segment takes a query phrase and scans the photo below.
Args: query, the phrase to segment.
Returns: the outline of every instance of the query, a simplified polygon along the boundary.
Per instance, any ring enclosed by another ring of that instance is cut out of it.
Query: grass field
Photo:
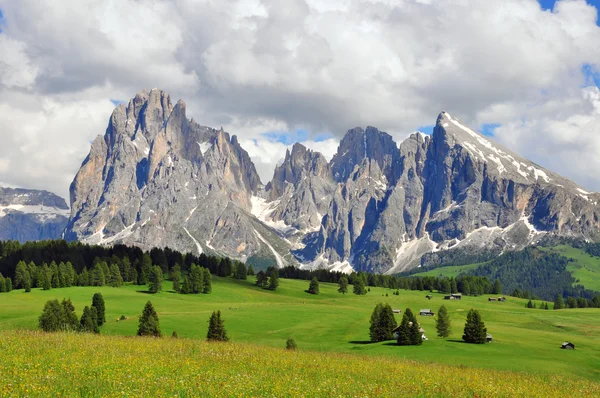
[[[198,340],[165,338],[163,339],[13,331],[0,333],[0,350],[2,357],[0,364],[0,396],[48,397],[53,396],[107,397],[120,396],[161,397],[234,397],[250,396],[273,397],[379,397],[408,396],[471,397],[557,397],[572,396],[591,397],[600,395],[600,384],[590,381],[574,379],[566,375],[548,376],[441,365],[379,357],[366,358],[362,356],[304,351],[290,352],[282,348],[262,347],[241,343],[209,343]]]
[[[137,318],[147,300],[151,300],[158,312],[163,333],[169,336],[175,329],[181,338],[205,338],[210,313],[221,309],[228,333],[233,341],[264,346],[283,347],[288,336],[294,338],[301,350],[355,353],[371,356],[385,356],[477,368],[511,370],[547,375],[563,374],[600,382],[600,309],[577,309],[554,311],[525,308],[525,300],[510,298],[507,303],[488,302],[486,297],[466,297],[461,301],[443,301],[442,295],[433,293],[433,300],[426,300],[426,292],[400,290],[400,296],[394,296],[389,289],[373,288],[366,296],[344,295],[337,293],[337,285],[321,283],[321,295],[315,296],[304,293],[309,281],[283,280],[276,292],[256,288],[251,282],[214,277],[212,295],[180,295],[167,291],[152,296],[131,285],[120,288],[76,287],[46,291],[34,289],[28,294],[21,290],[0,294],[0,331],[37,328],[37,319],[46,301],[55,298],[71,297],[79,315],[84,306],[90,304],[93,293],[99,291],[105,297],[108,323],[102,327],[102,334],[133,336],[137,329]],[[369,316],[377,302],[388,302],[393,308],[410,309],[431,308],[434,312],[443,304],[448,306],[454,331],[448,340],[435,337],[434,317],[418,317],[430,340],[418,347],[400,347],[391,342],[372,344],[368,342]],[[464,344],[461,339],[466,313],[470,308],[478,308],[494,340],[493,344],[479,345]],[[558,347],[565,339],[574,342],[578,348],[573,351],[563,351]],[[126,315],[129,320],[117,322],[119,315]],[[171,283],[165,282],[165,291]]]

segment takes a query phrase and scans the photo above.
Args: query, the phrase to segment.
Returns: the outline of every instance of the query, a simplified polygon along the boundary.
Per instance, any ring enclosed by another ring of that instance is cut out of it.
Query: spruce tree
[[[204,274],[202,268],[196,264],[192,264],[189,273],[190,293],[195,294],[200,294],[203,290],[204,278]]]
[[[121,287],[123,284],[123,279],[121,273],[117,264],[112,264],[110,267],[110,276],[109,285],[113,287]]]
[[[6,292],[6,286],[5,279],[0,272],[0,293],[5,292]]]
[[[492,287],[492,294],[501,294],[502,292],[502,288],[499,279],[496,279]]]
[[[212,276],[209,269],[204,267],[203,272],[204,275],[203,280],[203,288],[202,292],[205,294],[210,294],[212,291]]]
[[[174,291],[179,293],[181,289],[181,270],[179,265],[177,264],[176,264],[172,267],[171,272],[171,277],[173,284],[173,289]]]
[[[279,285],[279,276],[278,269],[274,267],[269,267],[267,271],[268,277],[268,289],[272,290],[276,290]]]
[[[78,285],[81,286],[87,286],[89,283],[89,274],[87,268],[88,267],[84,267],[80,274],[78,278]]]
[[[380,315],[383,307],[383,303],[378,303],[375,307],[371,315],[369,332],[370,340],[374,342],[378,342],[384,340],[381,335],[380,324],[379,326],[380,319]]]
[[[365,284],[362,278],[358,277],[354,279],[353,289],[353,293],[357,295],[363,295],[367,293],[366,291]]]
[[[338,286],[338,292],[344,294],[346,294],[348,291],[348,278],[344,276],[343,276],[339,279]]]
[[[421,345],[423,340],[422,338],[422,334],[420,330],[420,326],[418,322],[417,321],[416,316],[411,312],[411,322],[409,330],[410,339],[411,345]]]
[[[442,305],[439,309],[437,315],[436,323],[436,327],[437,335],[440,337],[446,338],[450,336],[451,330],[451,322],[445,305]]]
[[[98,315],[98,311],[96,307],[93,306],[90,308],[92,320],[93,330],[94,333],[99,334],[100,332],[98,322],[99,318]]]
[[[183,294],[190,294],[191,287],[190,284],[189,277],[186,275],[184,278],[181,288],[180,293]]]
[[[63,330],[74,330],[72,331],[78,330],[78,321],[77,316],[75,313],[75,308],[70,298],[68,299],[63,299],[61,304],[63,308],[64,316],[64,325]]]
[[[229,340],[225,329],[223,320],[221,318],[221,314],[220,309],[219,311],[213,312],[209,320],[209,326],[207,334],[207,341],[227,341]]]
[[[248,265],[247,270],[247,275],[250,276],[254,276],[255,274],[254,270],[252,266],[253,265]]]
[[[527,308],[534,308],[534,306],[531,299],[527,302],[526,307]]]
[[[8,292],[12,291],[13,287],[12,280],[10,277],[7,277],[5,278],[6,292]]]
[[[286,349],[289,350],[293,351],[297,349],[297,345],[294,339],[292,338],[288,338],[286,342]]]
[[[554,302],[554,308],[555,310],[562,309],[565,307],[564,301],[562,295],[560,294],[558,294]]]
[[[50,271],[48,267],[44,264],[42,268],[43,268],[42,273],[43,274],[42,287],[43,290],[49,290],[52,288],[51,283]]]
[[[92,310],[87,306],[84,307],[83,313],[80,319],[80,324],[79,326],[81,331],[84,332],[94,333],[98,328],[97,321],[95,324],[92,315]]]
[[[17,264],[15,271],[15,277],[14,284],[15,288],[19,289],[20,288],[25,288],[25,282],[26,280],[31,278],[26,263],[23,261],[19,261]]]
[[[161,291],[162,290],[163,274],[161,267],[160,267],[156,265],[154,266],[153,266],[150,272],[149,279],[149,291],[152,293],[157,293]]]
[[[398,345],[412,345],[411,332],[411,322],[413,322],[414,316],[411,309],[407,308],[404,312],[397,334],[397,341]]]
[[[43,331],[50,332],[56,332],[62,330],[65,322],[65,314],[64,309],[57,299],[46,301],[44,309],[38,320],[39,326]]]
[[[105,284],[105,274],[103,269],[99,262],[97,263],[92,270],[90,274],[91,283],[89,284],[92,286],[104,286]]]
[[[98,318],[97,322],[98,326],[102,326],[106,321],[105,310],[105,303],[103,297],[101,293],[95,293],[92,299],[92,307],[96,308]]]
[[[23,285],[24,283],[24,288],[25,292],[31,292],[31,278],[28,277],[28,278],[24,280]]]
[[[49,268],[50,268],[50,274],[51,284],[52,288],[57,288],[61,287],[60,284],[58,272],[58,267],[55,261],[52,261]]]
[[[236,262],[236,265],[234,273],[234,279],[242,280],[246,280],[247,278],[247,270],[245,264],[241,262]]]
[[[311,294],[319,294],[319,282],[317,278],[315,277],[313,277],[309,285],[307,292]]]
[[[151,302],[149,300],[145,306],[142,314],[139,321],[139,325],[137,333],[138,336],[149,336],[160,337],[161,335],[158,316]]]
[[[470,343],[481,344],[486,343],[487,329],[484,324],[478,311],[472,308],[467,315],[467,317],[464,330],[463,339],[465,342]]]
[[[266,273],[262,270],[261,270],[257,273],[256,278],[256,285],[264,288],[268,285],[267,284],[268,278]]]
[[[380,341],[391,340],[394,338],[393,331],[397,325],[391,306],[387,304],[378,303],[376,306],[371,316],[371,323],[369,332],[371,341],[379,342]]]

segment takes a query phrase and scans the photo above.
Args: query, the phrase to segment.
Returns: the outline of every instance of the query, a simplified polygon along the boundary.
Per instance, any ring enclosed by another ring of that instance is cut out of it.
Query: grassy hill
[[[566,375],[543,376],[503,371],[492,371],[379,357],[366,359],[362,356],[303,351],[291,352],[281,348],[263,347],[241,343],[209,343],[197,340],[165,338],[161,339],[71,334],[47,334],[39,332],[0,332],[0,350],[2,357],[0,364],[0,396],[98,396],[193,397],[241,396],[381,397],[404,396],[475,397],[537,396],[550,397],[577,396],[600,396],[600,384],[590,381],[574,379]]]
[[[600,381],[600,309],[576,309],[553,311],[525,308],[525,300],[510,298],[507,303],[487,302],[487,296],[465,298],[461,301],[444,301],[441,294],[433,294],[433,300],[426,300],[426,292],[400,290],[400,296],[392,295],[392,290],[374,287],[366,296],[344,295],[337,293],[337,285],[321,283],[321,295],[315,296],[307,294],[308,281],[280,279],[280,288],[275,292],[259,289],[253,285],[253,280],[243,281],[214,277],[212,295],[181,295],[166,291],[151,296],[138,286],[131,285],[120,288],[75,287],[45,291],[34,289],[28,294],[21,290],[0,294],[0,332],[18,329],[36,329],[38,317],[47,299],[71,298],[79,315],[96,291],[102,292],[106,303],[108,323],[101,329],[104,335],[134,336],[137,329],[137,318],[147,300],[151,300],[158,312],[163,333],[169,336],[175,329],[180,337],[204,339],[209,317],[213,310],[221,310],[229,336],[235,342],[282,348],[288,336],[294,338],[301,350],[364,354],[370,356],[410,359],[425,363],[465,366],[484,369],[522,371],[540,375],[545,378],[558,374]],[[418,347],[400,347],[391,342],[372,344],[368,342],[368,330],[371,311],[377,302],[388,302],[393,308],[410,309],[431,308],[434,312],[443,304],[447,305],[452,320],[453,332],[449,340],[435,337],[434,317],[418,317],[430,340]],[[479,309],[489,331],[494,337],[493,344],[479,345],[464,344],[461,339],[466,313],[471,308]],[[578,348],[574,351],[559,350],[559,345],[566,340],[574,342]],[[125,315],[130,319],[116,322],[120,315]],[[170,282],[165,282],[165,290],[170,290]]]
[[[538,247],[539,250],[558,254],[572,260],[568,263],[567,269],[577,281],[573,284],[580,284],[585,286],[585,288],[596,291],[600,291],[600,258],[591,256],[582,249],[577,248],[567,245],[562,244],[551,247]],[[436,276],[457,277],[460,273],[465,273],[482,265],[484,263],[441,267],[414,274],[416,276]]]

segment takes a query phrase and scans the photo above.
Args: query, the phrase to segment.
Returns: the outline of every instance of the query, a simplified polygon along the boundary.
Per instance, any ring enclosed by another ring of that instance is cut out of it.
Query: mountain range
[[[105,134],[97,137],[70,187],[71,212],[63,237],[92,244],[131,244],[145,249],[168,246],[176,250],[225,255],[256,265],[295,265],[304,268],[324,268],[346,272],[353,270],[393,274],[420,266],[424,257],[457,250],[501,252],[523,248],[549,234],[596,239],[599,231],[600,196],[514,153],[472,129],[447,112],[440,112],[432,135],[414,133],[401,143],[374,127],[351,129],[346,133],[331,161],[298,143],[292,146],[266,186],[262,183],[249,156],[234,134],[201,125],[186,115],[186,104],[180,100],[174,106],[167,92],[156,89],[142,91],[127,103],[118,105],[111,115]]]

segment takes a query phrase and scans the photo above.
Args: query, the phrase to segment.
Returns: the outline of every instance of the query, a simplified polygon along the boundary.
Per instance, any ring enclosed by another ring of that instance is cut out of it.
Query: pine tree
[[[409,330],[410,339],[411,345],[421,345],[423,340],[422,338],[422,334],[420,330],[420,326],[418,322],[417,321],[416,316],[411,312],[411,322]]]
[[[254,276],[255,274],[254,270],[252,266],[253,265],[248,265],[247,270],[247,275],[250,276]]]
[[[269,267],[267,271],[268,277],[268,289],[272,290],[276,290],[279,285],[279,276],[277,268],[273,267]]]
[[[241,262],[236,262],[236,265],[234,273],[234,279],[242,280],[246,280],[247,278],[247,270],[245,264]]]
[[[63,322],[64,322],[63,330],[74,330],[72,331],[78,330],[78,321],[77,317],[75,313],[75,308],[70,298],[68,299],[63,299],[61,304],[63,308],[64,316]]]
[[[563,298],[561,294],[558,294],[555,300],[554,304],[554,308],[555,310],[562,309],[565,307]]]
[[[99,263],[97,263],[92,270],[90,274],[90,285],[93,286],[104,286],[105,284],[105,274],[102,267]]]
[[[203,284],[204,274],[201,267],[193,263],[190,268],[189,277],[190,289],[190,293],[195,294],[200,294],[203,290]]]
[[[179,293],[181,289],[181,270],[179,265],[177,264],[176,264],[172,267],[171,272],[171,277],[173,284],[173,289],[174,291]]]
[[[161,337],[161,333],[159,323],[159,319],[157,314],[151,302],[149,300],[145,306],[142,314],[139,321],[139,325],[137,333],[138,336],[148,336]]]
[[[221,318],[221,314],[220,309],[219,311],[213,312],[209,320],[209,326],[207,334],[207,341],[227,341],[229,340],[225,329],[223,320]]]
[[[92,320],[93,330],[94,333],[99,334],[100,332],[99,326],[98,323],[99,318],[98,315],[98,311],[96,307],[93,306],[90,308]]]
[[[394,337],[393,330],[396,328],[397,324],[393,314],[392,308],[387,304],[378,303],[376,306],[371,316],[369,333],[371,341],[380,342],[378,341],[392,340]]]
[[[501,294],[502,292],[502,288],[499,279],[496,279],[492,287],[492,294]]]
[[[309,285],[307,292],[311,294],[319,294],[319,282],[317,278],[315,277],[313,277]]]
[[[55,261],[52,261],[49,268],[50,270],[50,274],[51,284],[52,288],[59,288],[60,284],[58,272],[58,267]]]
[[[531,299],[527,302],[526,307],[527,308],[534,308],[533,304]]]
[[[25,292],[31,292],[31,278],[29,277],[26,279],[25,279],[23,283],[24,284],[23,288],[24,287]]]
[[[20,288],[25,288],[25,281],[29,279],[29,284],[31,284],[30,277],[31,279],[26,263],[23,261],[19,261],[17,264],[15,271],[15,277],[14,284],[15,288],[19,289]]]
[[[153,266],[150,272],[149,279],[149,291],[152,293],[157,293],[161,291],[162,290],[163,274],[161,267],[160,267],[156,265],[154,266]]]
[[[417,325],[417,332],[418,330],[418,325],[415,317],[411,309],[407,308],[405,311],[397,333],[397,341],[399,345],[414,345],[414,339],[412,336],[412,326]]]
[[[204,276],[203,281],[203,291],[201,291],[205,294],[210,294],[212,291],[212,276],[209,269],[204,267],[203,272]]]
[[[344,276],[343,276],[339,279],[338,286],[338,292],[344,294],[346,294],[348,291],[348,278]]]
[[[366,294],[365,284],[362,278],[358,277],[354,279],[353,289],[353,293],[357,295],[362,295]]]
[[[546,310],[549,310],[549,307],[547,301],[544,306],[545,311]]]
[[[186,275],[182,284],[180,292],[182,294],[190,294],[191,287],[190,284],[189,277]]]
[[[92,299],[92,307],[96,309],[98,318],[97,322],[98,326],[102,326],[106,321],[105,312],[105,303],[103,297],[101,293],[95,293]]]
[[[288,338],[286,342],[286,349],[289,350],[294,351],[297,349],[297,345],[294,339],[292,338]]]
[[[83,309],[83,313],[81,317],[79,326],[81,331],[84,332],[95,333],[99,329],[97,323],[97,318],[95,324],[92,315],[92,310],[87,306]]]
[[[57,299],[47,301],[44,308],[42,313],[39,318],[39,325],[42,330],[48,332],[56,332],[62,330],[63,324],[64,326],[65,315],[63,306],[59,302]]]
[[[482,344],[486,342],[487,333],[487,329],[484,324],[478,311],[472,308],[467,315],[464,331],[463,338],[467,343],[471,343]]]
[[[112,264],[110,267],[110,276],[109,285],[113,287],[121,287],[123,284],[123,279],[121,273],[117,264]]]
[[[379,325],[381,310],[382,312],[383,304],[379,302],[375,307],[371,315],[369,332],[370,340],[374,342],[377,342],[385,340],[381,336],[380,325]]]
[[[172,333],[171,337],[174,338],[178,338],[178,335],[176,331],[174,330]]]
[[[257,273],[256,278],[256,285],[264,288],[268,285],[267,284],[268,278],[266,274],[263,270],[261,270]]]
[[[5,292],[6,292],[6,286],[5,279],[0,272],[0,293]]]
[[[84,267],[80,274],[78,278],[78,285],[81,286],[87,286],[89,283],[89,274],[87,268],[88,267]]]
[[[42,289],[45,290],[49,290],[52,288],[51,285],[51,281],[50,270],[47,265],[44,264],[42,268],[43,278],[42,285]]]
[[[12,279],[9,277],[7,277],[5,278],[6,292],[9,292],[13,290],[13,288]]]
[[[438,311],[436,322],[436,327],[437,335],[440,337],[446,338],[450,336],[451,330],[451,322],[445,305],[442,305]]]

